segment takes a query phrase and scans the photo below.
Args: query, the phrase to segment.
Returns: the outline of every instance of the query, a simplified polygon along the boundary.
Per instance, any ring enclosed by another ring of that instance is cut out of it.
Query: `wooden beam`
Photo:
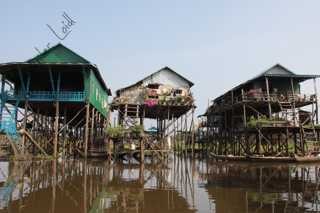
[[[29,134],[30,133],[23,129],[19,132],[22,134],[27,137],[28,137],[29,140],[39,149],[42,153],[43,154],[46,156],[48,156],[48,155],[45,151],[37,142],[32,136],[33,135]]]
[[[55,159],[56,158],[59,156],[57,156],[58,152],[58,144],[59,128],[59,103],[60,102],[56,101],[55,106],[55,114],[54,131],[54,142],[53,140],[54,147],[54,151],[53,155]]]
[[[87,103],[86,106],[86,115],[85,120],[86,118],[85,125],[85,129],[84,144],[84,157],[87,158],[88,145],[89,135],[89,125],[90,109],[90,103]]]
[[[316,119],[316,123],[317,125],[319,121],[318,116],[319,116],[318,113],[318,98],[317,91],[316,78],[313,78],[314,86],[315,101],[315,105],[316,109],[315,110]]]
[[[67,128],[64,128],[63,131],[63,149],[62,154],[63,152],[63,158],[67,157],[66,156],[66,151],[65,153],[66,147],[66,142],[67,138],[66,136],[67,132]],[[63,126],[66,126],[67,120],[67,109],[68,108],[64,107],[63,118],[64,116],[63,122]]]
[[[144,164],[144,150],[145,146],[144,148],[145,144],[144,145],[145,140],[143,136],[140,140],[140,163],[143,164]]]
[[[25,92],[26,90],[25,82],[24,81],[22,71],[20,66],[18,64],[18,72],[19,76],[23,91]]]
[[[28,110],[28,99],[25,99],[24,113],[23,124],[23,129],[26,130],[27,122],[28,114],[27,116]],[[25,147],[26,141],[26,137],[24,134],[22,137],[22,154],[25,154]]]
[[[51,66],[49,66],[49,76],[52,89],[52,91],[55,91],[55,89],[53,77],[52,70]]]
[[[2,74],[1,77],[1,96],[0,111],[0,125],[2,122],[2,118],[3,110],[5,103],[4,91],[5,89],[5,75]]]
[[[192,107],[192,113],[191,128],[190,126],[191,130],[191,138],[192,152],[192,156],[194,156],[195,146],[195,128],[194,121],[195,123],[194,119],[194,115],[195,109],[196,108]]]
[[[245,128],[247,126],[246,119],[246,104],[244,102],[244,91],[245,90],[241,89],[242,96],[242,100],[243,112],[243,124]]]
[[[269,117],[271,120],[272,116],[271,101],[270,96],[269,81],[268,77],[265,77],[266,89],[267,94],[268,106]]]
[[[295,106],[295,93],[294,89],[293,78],[290,78],[291,88],[291,90],[293,98],[292,108],[293,114],[293,122],[295,126],[296,123],[296,116],[295,109],[296,111]]]
[[[92,107],[91,114],[91,121],[90,136],[90,141],[91,145],[93,145],[94,139],[94,133],[95,117],[95,109],[96,108]]]

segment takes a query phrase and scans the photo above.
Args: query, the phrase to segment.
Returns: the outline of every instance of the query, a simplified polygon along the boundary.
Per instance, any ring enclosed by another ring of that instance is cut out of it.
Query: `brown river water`
[[[255,212],[259,213],[272,212],[318,212],[320,208],[319,199],[320,165],[310,164],[301,165],[269,164],[222,163],[207,159],[194,159],[171,156],[168,160],[161,164],[151,163],[141,166],[135,162],[109,163],[102,160],[75,160],[53,161],[17,162],[0,162],[0,212],[28,212],[32,213],[55,212],[135,212],[157,213],[176,212],[202,212],[235,213]]]

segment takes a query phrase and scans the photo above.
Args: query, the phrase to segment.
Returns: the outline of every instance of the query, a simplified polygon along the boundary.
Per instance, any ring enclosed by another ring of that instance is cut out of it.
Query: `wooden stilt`
[[[243,124],[245,128],[247,126],[246,119],[246,112],[245,97],[244,91],[245,90],[241,89],[242,99],[243,113]]]
[[[23,128],[26,132],[27,123],[28,113],[28,99],[25,100],[24,113],[23,124]],[[22,137],[22,153],[24,156],[25,152],[26,141],[26,137],[24,134]]]
[[[58,143],[59,127],[59,103],[60,102],[56,101],[55,106],[55,114],[54,131],[54,138],[53,142],[54,146],[54,151],[53,155],[55,159],[56,158],[59,156],[57,156],[58,152]]]
[[[93,147],[94,139],[94,134],[95,128],[94,130],[95,124],[95,109],[96,108],[92,107],[91,114],[91,120],[90,135],[90,143],[91,147]]]
[[[194,120],[194,106],[192,109],[192,119],[191,123],[192,127],[191,126],[192,131],[191,135],[192,151],[192,156],[194,156],[195,146],[195,137],[194,139],[195,135]]]
[[[295,94],[294,87],[293,78],[290,78],[291,87],[292,97],[292,105],[293,117],[293,121],[295,127],[296,124],[296,115],[295,100]]]
[[[144,142],[144,138],[141,138],[140,141],[140,163],[143,164],[144,164],[144,151],[145,147],[143,146],[145,146]]]
[[[318,102],[317,95],[318,97],[317,92],[316,78],[313,79],[314,84],[314,88],[315,100],[315,106],[316,110],[315,108],[316,123],[317,125],[319,122],[319,120],[318,115],[319,117],[318,110]]]
[[[86,119],[85,123],[85,127],[84,142],[84,157],[87,158],[88,151],[88,147],[89,133],[89,125],[90,109],[90,103],[87,103],[86,106],[86,115],[85,119]]]
[[[64,159],[66,156],[66,145],[67,135],[66,137],[67,132],[67,128],[64,128],[63,131],[63,147],[62,154]],[[67,108],[64,108],[64,113],[63,126],[66,126],[67,120]]]
[[[270,95],[269,82],[268,77],[265,77],[266,87],[267,97],[268,105],[269,119],[273,118],[272,117],[271,101]]]

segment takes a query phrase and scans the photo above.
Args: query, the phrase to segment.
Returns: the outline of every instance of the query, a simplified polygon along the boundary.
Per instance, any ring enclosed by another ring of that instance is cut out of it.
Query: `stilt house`
[[[92,145],[95,137],[102,136],[104,125],[109,116],[108,97],[111,93],[104,81],[98,68],[87,60],[61,44],[58,44],[35,57],[25,62],[4,63],[0,64],[1,84],[0,129],[2,133],[6,134],[13,143],[18,144],[15,149],[24,153],[37,153],[58,155],[58,153],[73,154],[77,150],[86,156],[89,141]]]
[[[133,118],[170,119],[173,117],[179,117],[191,109],[194,104],[193,96],[190,89],[193,85],[193,83],[168,67],[164,67],[158,71],[148,76],[134,84],[116,91],[116,96],[113,102],[113,108],[119,110],[119,120],[122,121],[125,116],[128,116]]]
[[[259,75],[237,86],[214,100],[205,115],[207,116],[207,126],[208,142],[213,144],[213,153],[216,155],[229,155],[240,156],[249,155],[288,156],[292,154],[303,156],[317,150],[317,144],[319,140],[318,115],[318,108],[316,82],[317,75],[302,75],[296,74],[279,64],[277,64]],[[310,94],[303,94],[301,91],[301,83],[311,79],[314,81],[314,91]]]

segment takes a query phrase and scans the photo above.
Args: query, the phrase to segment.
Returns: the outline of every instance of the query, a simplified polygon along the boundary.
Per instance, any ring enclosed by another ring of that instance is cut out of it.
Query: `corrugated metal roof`
[[[90,64],[90,62],[89,61],[73,51],[60,43],[58,43],[58,44],[48,49],[42,53],[26,61],[26,62],[31,63],[79,63]]]
[[[57,44],[44,52],[25,62],[16,62],[6,63],[0,64],[0,68],[2,72],[6,72],[5,67],[10,67],[19,65],[20,66],[83,66],[90,67],[94,72],[97,78],[103,87],[111,97],[112,94],[111,91],[106,85],[103,79],[99,70],[96,65],[92,64],[87,60],[81,56],[70,49],[66,47],[60,43]]]
[[[170,68],[166,66],[159,70],[149,75],[135,83],[126,87],[119,89],[116,91],[116,94],[119,94],[120,91],[123,91],[138,85],[143,83],[146,80],[159,73],[160,72],[165,71],[169,71],[176,75],[177,76],[185,81],[186,81],[190,88],[191,87],[195,84],[194,83],[190,81],[181,75]]]

